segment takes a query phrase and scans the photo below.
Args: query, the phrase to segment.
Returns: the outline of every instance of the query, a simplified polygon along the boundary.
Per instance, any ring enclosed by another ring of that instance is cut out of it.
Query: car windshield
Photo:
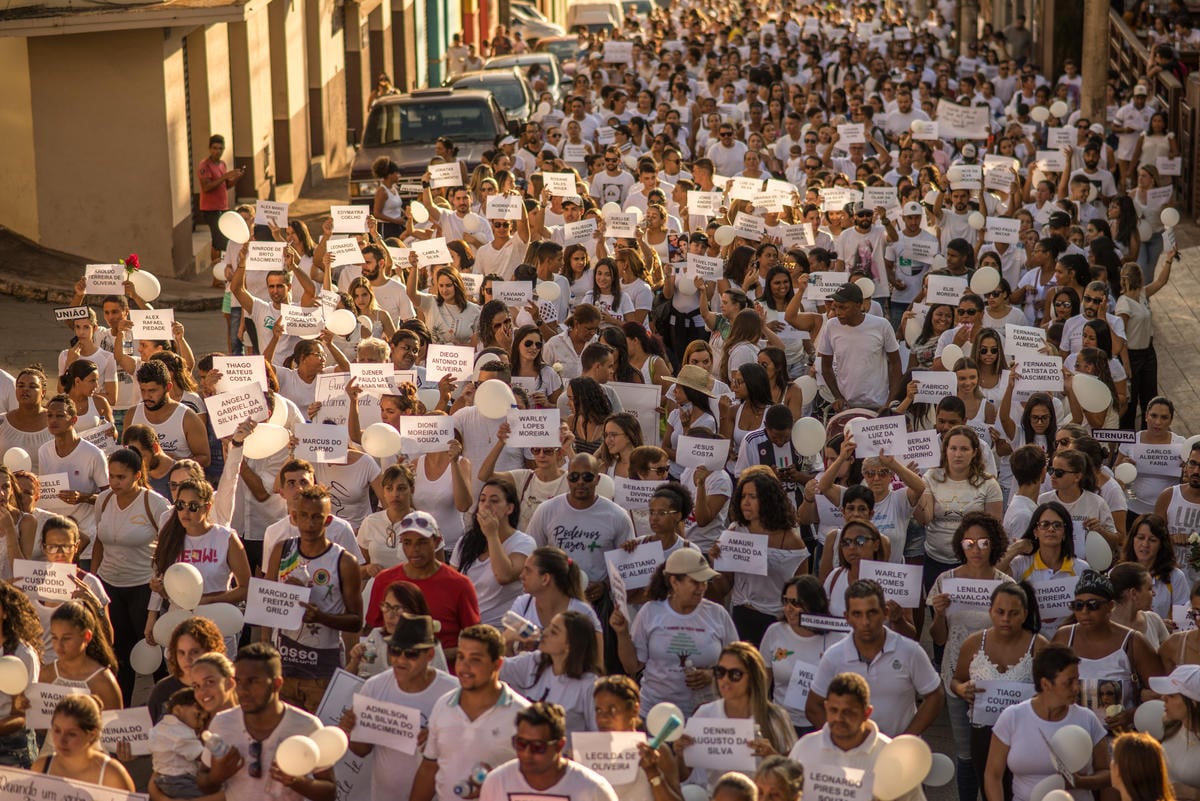
[[[424,144],[433,144],[440,135],[458,139],[479,138],[481,133],[486,138],[494,135],[495,124],[485,103],[477,99],[458,102],[443,100],[437,102],[419,101],[378,105],[372,110],[365,127],[363,142],[365,146]]]
[[[477,79],[468,79],[455,83],[455,89],[472,88],[485,89],[491,91],[501,107],[508,110],[518,110],[527,100],[520,84],[512,80],[500,82],[496,81],[484,81]]]
[[[558,57],[560,61],[572,61],[576,59],[579,48],[577,42],[572,40],[562,40],[551,42],[544,42],[539,43],[539,49],[549,51]]]

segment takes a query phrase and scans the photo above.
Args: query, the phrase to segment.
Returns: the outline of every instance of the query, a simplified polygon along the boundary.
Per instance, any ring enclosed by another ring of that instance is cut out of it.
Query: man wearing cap
[[[1130,165],[1139,136],[1149,129],[1150,121],[1154,113],[1154,108],[1148,104],[1148,90],[1145,84],[1139,83],[1134,86],[1130,101],[1118,109],[1111,123],[1112,132],[1118,135],[1116,154],[1122,186],[1128,188],[1134,184],[1134,176]]]
[[[412,511],[401,520],[396,532],[406,561],[376,574],[367,608],[366,623],[373,628],[382,624],[381,608],[389,586],[396,581],[409,581],[422,590],[432,617],[441,623],[439,638],[449,663],[453,665],[460,632],[479,623],[480,617],[477,596],[473,585],[469,579],[438,559],[436,554],[444,548],[438,524],[433,515],[420,511]]]
[[[474,266],[471,271],[481,275],[495,274],[502,276],[504,281],[511,281],[514,270],[522,262],[530,240],[529,219],[524,202],[520,202],[521,217],[517,220],[488,219],[492,236],[492,240],[476,250]],[[520,199],[519,193],[514,190],[509,194]]]
[[[862,290],[855,283],[845,283],[830,297],[835,316],[823,326],[818,336],[817,349],[821,364],[821,374],[833,401],[834,411],[856,406],[879,408],[887,404],[900,390],[901,370],[898,344],[892,327],[882,318],[864,314]]]
[[[578,194],[572,194],[561,198],[561,204],[563,225],[547,226],[543,225],[542,236],[565,248],[569,245],[566,234],[566,225],[579,222],[584,218],[584,201]],[[597,229],[590,239],[579,243],[585,248],[593,265],[600,259],[608,256],[607,242],[604,236],[604,220],[598,216],[597,221]]]
[[[940,250],[940,245],[936,237],[924,228],[925,210],[919,203],[910,201],[901,208],[902,229],[898,231],[896,240],[886,248],[885,259],[895,265],[890,306],[890,319],[897,328],[904,312],[923,288],[924,276],[931,266],[933,258]]]
[[[795,417],[785,404],[777,404],[768,408],[763,417],[763,426],[746,434],[739,448],[733,475],[739,475],[751,466],[763,465],[771,468],[794,503],[799,503],[797,494],[813,476],[805,458],[799,455],[792,443],[792,429]]]
[[[391,669],[369,678],[355,694],[380,702],[401,705],[420,712],[419,741],[427,735],[429,719],[437,700],[459,688],[459,683],[453,676],[432,667],[436,643],[433,620],[430,616],[401,614],[388,643],[386,659]],[[385,745],[351,741],[350,750],[360,757],[376,752],[371,771],[371,801],[392,801],[409,796],[418,769],[423,759],[419,748],[411,753]],[[338,724],[349,736],[358,721],[353,709],[345,709]]]

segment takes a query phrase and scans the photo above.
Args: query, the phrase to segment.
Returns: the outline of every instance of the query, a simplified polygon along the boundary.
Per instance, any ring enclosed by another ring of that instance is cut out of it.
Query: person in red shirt
[[[223,136],[217,134],[211,136],[209,142],[209,155],[199,166],[197,170],[200,190],[199,197],[199,207],[203,221],[208,225],[212,237],[211,260],[214,264],[221,258],[228,241],[219,228],[218,222],[222,213],[228,209],[228,188],[234,185],[242,177],[244,170],[240,169],[228,170],[221,159],[226,145]]]
[[[433,618],[441,623],[439,638],[449,665],[454,665],[460,631],[481,622],[478,601],[474,586],[468,578],[435,558],[443,546],[437,520],[426,512],[412,511],[401,520],[397,530],[406,562],[381,571],[375,578],[367,610],[366,622],[371,628],[382,624],[381,605],[391,584],[398,581],[409,581],[421,589]]]

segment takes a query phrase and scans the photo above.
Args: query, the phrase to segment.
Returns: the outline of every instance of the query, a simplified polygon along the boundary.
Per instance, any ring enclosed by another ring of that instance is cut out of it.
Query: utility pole
[[[1106,94],[1108,63],[1108,36],[1110,0],[1084,0],[1084,19],[1081,66],[1082,82],[1081,113],[1084,117],[1094,122],[1106,122]]]

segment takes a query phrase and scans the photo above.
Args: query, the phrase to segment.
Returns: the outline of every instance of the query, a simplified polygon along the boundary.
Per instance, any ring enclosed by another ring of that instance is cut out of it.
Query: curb
[[[74,296],[74,288],[50,287],[27,278],[0,273],[0,293],[27,301],[52,303],[64,306],[69,305]],[[179,311],[188,312],[200,312],[222,309],[223,296],[203,297],[184,297],[172,296],[169,291],[165,291],[156,302]]]

